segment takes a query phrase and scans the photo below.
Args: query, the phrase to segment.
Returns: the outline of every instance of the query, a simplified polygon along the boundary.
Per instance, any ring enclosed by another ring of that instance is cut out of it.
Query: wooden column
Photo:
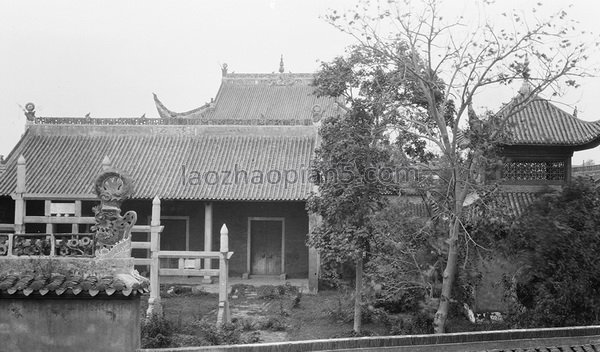
[[[82,211],[81,202],[80,200],[76,200],[75,202],[74,200],[74,208],[75,206],[74,212],[75,210],[74,216],[78,218],[82,216]],[[79,224],[72,224],[72,233],[79,233]]]
[[[24,198],[24,193],[26,193],[26,160],[22,154],[17,161],[17,176],[15,192],[13,197],[15,201],[14,234],[25,234],[25,225],[24,221],[26,214],[26,204]],[[12,254],[14,236],[9,234],[8,241],[8,255],[11,256]]]
[[[160,268],[159,265],[160,237],[160,205],[161,203],[159,198],[155,197],[152,202],[151,229],[151,249],[150,284],[150,296],[148,302],[147,316],[154,314],[162,315],[162,310],[160,294],[159,273]]]
[[[318,293],[318,287],[320,268],[320,256],[317,250],[313,247],[309,247],[309,261],[308,276],[309,293],[314,294]],[[316,214],[312,213],[309,216],[309,234],[315,228],[320,225],[322,220],[320,216]]]
[[[213,211],[213,207],[211,202],[205,202],[204,231],[204,251],[208,252],[212,251],[212,241]],[[212,267],[210,258],[206,258],[208,259],[204,259],[204,269],[211,269]],[[209,276],[204,276],[202,283],[212,283],[212,278]]]
[[[233,253],[229,253],[228,242],[228,229],[224,223],[220,231],[220,248],[219,271],[219,306],[217,320],[217,324],[230,323],[231,319],[228,298],[228,261]]]
[[[54,256],[56,252],[56,242],[53,235],[54,231],[54,225],[51,223],[46,223],[46,233],[50,235],[51,246],[50,255],[50,256]],[[44,203],[44,215],[49,218],[51,215],[52,200],[45,200]]]

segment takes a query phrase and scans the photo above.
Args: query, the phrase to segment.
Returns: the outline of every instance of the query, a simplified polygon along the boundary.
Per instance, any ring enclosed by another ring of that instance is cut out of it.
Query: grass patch
[[[187,290],[173,290],[171,294],[162,297],[164,317],[144,321],[142,340],[144,347],[177,347],[251,343],[353,337],[358,336],[352,331],[353,319],[353,298],[351,294],[335,291],[322,291],[317,295],[304,295],[295,287],[287,285],[252,287],[248,285],[233,285],[231,293],[232,323],[220,327],[216,326],[218,299],[217,294],[193,294]],[[422,334],[431,332],[431,323],[426,315],[401,313],[395,314],[386,313],[382,308],[365,307],[363,311],[363,332],[359,336]],[[448,325],[450,332],[505,329],[503,324],[473,324],[459,317],[453,317]],[[142,307],[144,315],[147,304],[143,303]]]

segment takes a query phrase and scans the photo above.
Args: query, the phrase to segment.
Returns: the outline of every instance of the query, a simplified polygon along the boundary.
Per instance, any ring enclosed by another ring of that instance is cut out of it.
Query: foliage
[[[143,348],[159,348],[171,346],[173,331],[173,324],[161,315],[153,314],[151,316],[143,320],[142,319],[141,338],[141,343]]]
[[[587,325],[597,325],[600,321],[600,279],[597,274],[600,270],[600,261],[598,255],[600,248],[600,188],[589,180],[579,179],[564,188],[562,192],[546,194],[532,206],[524,216],[519,219],[509,239],[511,254],[518,256],[522,266],[514,278],[507,278],[506,283],[509,289],[509,296],[514,299],[509,319],[517,327],[541,327]]]
[[[299,290],[298,287],[294,286],[289,283],[282,285],[263,285],[256,288],[257,297],[266,300],[271,300],[281,298],[287,296],[294,296],[299,294]]]
[[[442,266],[444,259],[444,246],[439,243],[440,231],[436,228],[435,223],[422,217],[418,217],[411,213],[409,204],[404,201],[397,199],[373,216],[374,228],[374,236],[372,236],[371,259],[367,266],[366,271],[371,284],[370,291],[373,302],[379,307],[383,307],[392,312],[415,312],[420,311],[420,305],[428,298],[432,298],[435,292],[439,292]]]
[[[360,333],[360,305],[362,286],[362,263],[369,260],[364,255],[369,252],[370,240],[373,227],[370,216],[384,205],[385,186],[378,180],[378,170],[390,160],[389,153],[378,145],[376,126],[377,122],[373,115],[368,113],[367,107],[357,103],[347,114],[326,119],[319,132],[323,142],[317,150],[313,169],[318,176],[319,193],[311,195],[307,202],[307,209],[321,216],[323,222],[312,231],[308,241],[309,246],[319,249],[323,268],[332,270],[349,261],[356,263],[355,331]]]
[[[141,338],[141,342],[142,348],[155,348],[220,345],[243,344],[260,342],[259,335],[255,330],[261,327],[251,321],[243,320],[235,321],[230,324],[224,324],[219,326],[202,319],[196,319],[177,324],[167,319],[161,315],[154,314],[142,321]]]
[[[324,309],[328,317],[332,322],[341,323],[351,323],[354,319],[354,295],[341,289],[332,304],[327,305]],[[361,307],[361,321],[364,323],[368,323],[374,320],[374,311],[371,306],[364,304]]]
[[[237,321],[227,324],[217,325],[202,319],[190,322],[190,323],[183,327],[182,332],[197,336],[204,341],[201,345],[222,345],[243,344],[259,342],[258,334],[252,332],[247,334],[248,324],[241,321]]]
[[[473,244],[472,249],[483,248],[469,232],[467,204],[483,197],[489,190],[485,185],[486,171],[499,165],[498,148],[507,136],[505,130],[508,117],[519,111],[542,91],[552,88],[553,96],[559,94],[563,86],[578,87],[575,79],[588,73],[580,66],[587,58],[586,33],[577,30],[564,10],[547,17],[536,14],[532,19],[517,11],[502,12],[502,21],[488,21],[488,10],[494,11],[493,1],[477,2],[479,13],[463,18],[449,18],[443,17],[453,5],[434,0],[406,1],[362,1],[360,6],[342,15],[334,10],[325,17],[331,24],[354,37],[358,43],[351,47],[347,56],[323,65],[316,82],[322,94],[345,98],[349,113],[346,118],[336,119],[323,126],[325,133],[335,135],[334,128],[341,132],[337,139],[343,144],[354,140],[347,134],[357,117],[368,120],[370,141],[381,148],[392,129],[397,137],[393,145],[402,150],[406,157],[418,161],[435,161],[440,181],[437,188],[427,189],[423,192],[437,226],[443,228],[446,260],[435,320],[435,332],[443,333],[450,306],[456,291],[467,292],[469,284],[457,280],[465,279],[470,282],[472,276],[459,272],[459,265],[469,263],[465,245]],[[368,246],[372,228],[362,217],[372,214],[375,202],[352,202],[360,184],[333,186],[326,182],[322,196],[329,203],[308,208],[324,215],[325,225],[315,232],[317,240],[312,243],[323,250],[326,261],[341,257],[333,255],[335,250],[355,257]],[[514,80],[526,81],[518,97],[505,107],[500,114],[484,114],[486,118],[478,118],[472,107],[477,94],[490,85],[511,85]],[[338,162],[352,160],[349,153],[341,153]],[[367,160],[368,148],[364,148],[360,158]],[[347,218],[362,220],[359,227]],[[372,150],[374,160],[381,149]],[[331,143],[324,135],[324,145]],[[337,241],[341,247],[328,245]],[[539,3],[535,10],[542,10]],[[335,197],[341,197],[338,205]],[[339,217],[338,208],[344,216]]]

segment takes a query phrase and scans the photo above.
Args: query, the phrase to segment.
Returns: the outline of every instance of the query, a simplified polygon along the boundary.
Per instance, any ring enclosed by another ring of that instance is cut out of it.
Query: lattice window
[[[503,178],[507,180],[544,180],[561,181],[565,180],[566,171],[566,166],[565,161],[515,161],[504,164],[503,170]]]

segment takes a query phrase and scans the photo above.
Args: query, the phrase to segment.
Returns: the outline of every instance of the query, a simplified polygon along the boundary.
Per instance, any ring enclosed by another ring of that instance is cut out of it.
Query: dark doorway
[[[250,245],[251,251],[250,255],[251,271],[251,275],[278,275],[282,274],[282,260],[283,220],[256,220],[250,219],[250,235],[251,241]]]
[[[175,218],[167,217],[161,217],[161,223],[164,227],[163,231],[160,236],[160,250],[184,251],[189,250],[188,217]],[[161,268],[179,268],[179,259],[175,258],[160,258],[161,263],[160,264]]]

